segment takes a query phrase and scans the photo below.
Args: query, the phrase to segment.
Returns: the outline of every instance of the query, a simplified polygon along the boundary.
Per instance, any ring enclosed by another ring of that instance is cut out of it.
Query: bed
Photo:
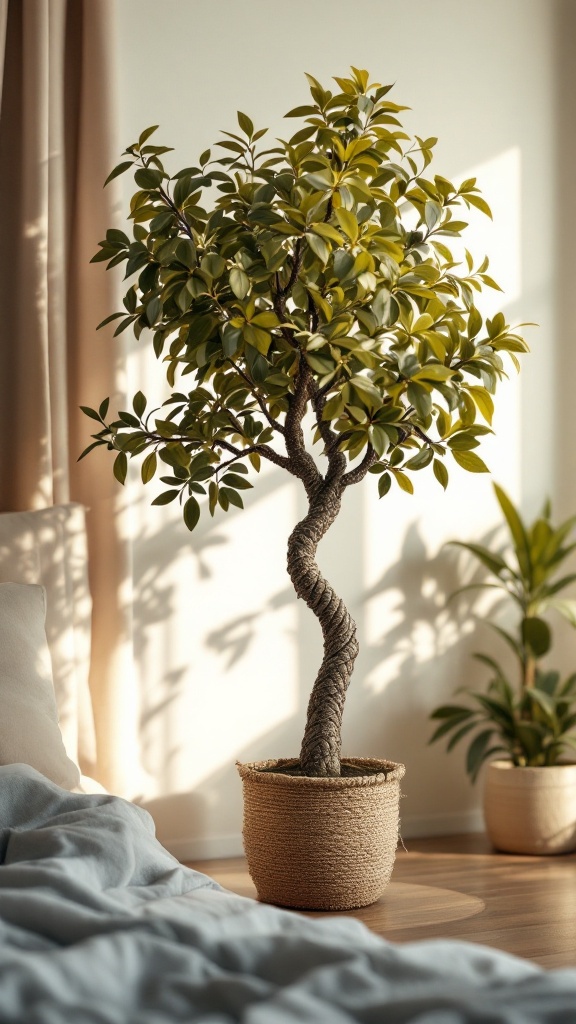
[[[172,1022],[223,1024],[347,1024],[351,1022],[441,1024],[504,1022],[569,1024],[576,1019],[576,970],[547,972],[527,962],[474,944],[436,941],[395,946],[372,934],[358,921],[342,918],[310,919],[231,894],[204,875],[180,865],[155,839],[152,820],[146,811],[114,796],[69,793],[26,764],[0,767],[0,1021],[4,1024],[56,1024],[62,1022],[165,1024]]]
[[[59,728],[52,665],[45,629],[47,590],[41,583],[0,582],[0,1024],[232,1024],[369,1024],[496,1024],[574,1024],[576,1020],[576,969],[547,972],[530,963],[478,945],[452,941],[432,941],[396,946],[378,937],[353,918],[331,917],[312,919],[230,893],[205,875],[179,864],[155,837],[153,820],[145,809],[107,793],[87,794],[69,743],[66,748]]]

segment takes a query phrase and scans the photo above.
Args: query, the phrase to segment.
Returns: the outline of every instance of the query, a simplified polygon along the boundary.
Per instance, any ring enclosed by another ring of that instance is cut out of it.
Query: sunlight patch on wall
[[[491,159],[467,169],[456,177],[457,184],[468,178],[476,177],[478,189],[491,208],[493,216],[492,220],[474,209],[467,211],[463,206],[457,218],[467,221],[469,226],[464,233],[461,245],[469,249],[475,260],[474,267],[488,254],[490,262],[488,272],[501,287],[502,293],[487,288],[481,299],[481,306],[490,316],[497,310],[513,303],[520,297],[522,289],[521,260],[522,169],[520,146],[514,146]]]

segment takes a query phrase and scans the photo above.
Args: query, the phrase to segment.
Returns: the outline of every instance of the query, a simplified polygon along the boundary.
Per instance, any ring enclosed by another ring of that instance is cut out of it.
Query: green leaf
[[[212,480],[209,485],[209,511],[211,516],[213,517],[217,506],[219,489],[218,486],[214,480]]]
[[[492,212],[487,202],[481,197],[475,194],[468,193],[465,196],[466,201],[480,210],[484,213],[492,220]]]
[[[504,559],[496,553],[492,552],[484,546],[473,543],[454,541],[449,541],[450,545],[461,547],[470,552],[485,566],[501,580],[504,574],[508,571],[508,566]]]
[[[112,314],[99,323],[96,330],[98,330],[117,319],[125,316],[125,312],[118,312]]]
[[[160,125],[154,125],[149,127],[142,132],[139,137],[138,144],[140,148],[143,146],[153,133],[155,133],[159,126]]]
[[[327,263],[331,254],[331,250],[327,242],[318,235],[308,231],[305,236],[308,243],[314,253],[323,264]]]
[[[449,752],[467,735],[474,729],[476,728],[478,723],[476,720],[466,723],[454,732],[446,747],[446,751]]]
[[[343,244],[343,239],[339,232],[331,225],[327,223],[319,222],[311,225],[311,230],[315,233],[335,243],[340,246]]]
[[[247,480],[244,477],[228,471],[222,478],[222,483],[231,487],[238,489],[250,489],[254,486]]]
[[[473,452],[469,451],[460,451],[451,449],[452,455],[459,466],[469,472],[476,473],[488,473],[489,469],[481,458]]]
[[[445,464],[438,459],[433,459],[433,469],[434,475],[445,491],[449,481],[449,475]]]
[[[116,479],[123,485],[126,479],[128,463],[126,452],[121,451],[115,458],[113,466],[113,472]]]
[[[354,214],[343,207],[339,207],[334,212],[340,226],[353,243],[357,241],[359,230],[358,222]]]
[[[125,161],[117,165],[107,177],[104,183],[104,187],[115,178],[124,172],[129,168],[132,167],[135,161]]]
[[[157,457],[155,452],[151,452],[144,460],[141,467],[141,477],[144,484],[148,483],[154,476],[157,468]]]
[[[556,711],[556,701],[547,693],[535,687],[527,690],[527,695],[532,703],[536,705],[552,723],[557,724]]]
[[[556,598],[548,602],[549,606],[559,612],[572,626],[576,626],[576,601],[568,599],[556,599]]]
[[[499,485],[494,484],[494,491],[498,501],[509,527],[521,571],[527,578],[531,572],[530,547],[526,530],[517,510],[507,495]]]
[[[200,517],[200,506],[197,500],[192,495],[185,503],[183,509],[183,517],[186,527],[191,531],[194,529],[198,522]]]
[[[318,114],[318,110],[316,107],[308,105],[302,105],[294,108],[284,115],[285,118],[296,117],[301,117],[305,116]]]
[[[469,386],[468,391],[472,396],[477,407],[487,423],[491,425],[494,411],[494,404],[491,396],[485,388],[474,386]]]
[[[224,496],[229,503],[241,509],[245,508],[241,497],[237,492],[237,491],[229,487],[220,487],[220,496]]]
[[[136,183],[141,189],[148,190],[155,190],[162,183],[163,175],[161,171],[150,168],[141,168],[135,172],[134,178]]]
[[[408,476],[407,476],[399,470],[394,470],[394,476],[397,483],[402,490],[407,493],[412,494],[414,493],[414,487],[412,482]]]
[[[143,415],[146,408],[147,403],[147,399],[141,391],[138,391],[134,397],[133,402],[133,408],[136,415],[138,417],[141,419]]]
[[[481,732],[475,737],[471,744],[467,754],[466,763],[466,770],[474,781],[477,776],[478,772],[482,764],[486,757],[488,745],[493,734],[494,729],[488,729]]]
[[[237,112],[237,117],[239,125],[242,131],[251,139],[254,134],[254,125],[251,119],[245,114],[240,111]]]
[[[520,644],[513,635],[496,624],[491,622],[486,622],[490,627],[502,637],[521,662],[523,662],[523,653]]]
[[[459,715],[454,714],[451,718],[445,720],[439,725],[430,738],[429,744],[436,742],[453,730],[458,728],[465,721],[469,728],[473,728],[478,724],[475,713],[471,711],[465,713],[463,710]],[[469,721],[470,717],[473,717],[473,721]]]
[[[380,498],[384,497],[388,492],[391,486],[391,478],[390,473],[386,472],[380,476],[378,483],[378,492]]]
[[[547,623],[543,619],[532,616],[523,619],[521,625],[521,631],[523,640],[530,650],[534,657],[538,658],[547,653],[550,648],[551,642],[551,632]]]
[[[248,294],[250,290],[250,281],[248,276],[245,271],[238,267],[234,267],[230,270],[229,277],[230,287],[238,299],[243,300]]]
[[[461,716],[466,718],[471,716],[476,713],[472,710],[461,705],[441,705],[431,713],[430,717],[433,719],[448,719]]]
[[[84,406],[80,406],[81,411],[86,415],[101,424],[101,417],[97,411],[89,407]]]
[[[159,506],[167,505],[168,504],[177,498],[181,491],[175,489],[171,489],[163,492],[154,499],[151,503],[152,505]]]

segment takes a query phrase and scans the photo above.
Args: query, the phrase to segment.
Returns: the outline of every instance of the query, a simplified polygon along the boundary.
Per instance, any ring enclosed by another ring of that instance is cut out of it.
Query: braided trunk
[[[341,488],[336,484],[324,483],[311,500],[308,513],[292,532],[288,544],[288,571],[298,597],[302,598],[318,618],[322,629],[324,644],[323,660],[313,687],[308,707],[306,726],[300,756],[300,769],[305,776],[340,776],[341,724],[346,692],[358,651],[355,624],[342,601],[322,575],[315,560],[317,545],[337,516],[341,503]]]

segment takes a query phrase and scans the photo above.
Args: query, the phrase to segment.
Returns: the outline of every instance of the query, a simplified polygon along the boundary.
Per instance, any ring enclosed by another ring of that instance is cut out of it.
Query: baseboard
[[[467,811],[441,814],[406,816],[401,819],[401,834],[403,839],[407,839],[426,836],[437,836],[463,833],[482,832],[484,827],[482,813],[479,809]],[[158,837],[167,850],[181,862],[191,862],[210,859],[220,859],[244,855],[241,834],[231,834],[222,836],[168,839]]]
[[[175,857],[181,862],[190,862],[211,859],[222,859],[230,857],[242,856],[244,852],[241,833],[222,836],[188,838],[180,838],[171,840],[160,835],[158,837],[163,846]]]
[[[480,809],[466,811],[423,815],[406,816],[401,818],[400,829],[403,838],[412,838],[430,836],[452,835],[466,833],[482,832],[484,828],[484,822],[483,815]]]

